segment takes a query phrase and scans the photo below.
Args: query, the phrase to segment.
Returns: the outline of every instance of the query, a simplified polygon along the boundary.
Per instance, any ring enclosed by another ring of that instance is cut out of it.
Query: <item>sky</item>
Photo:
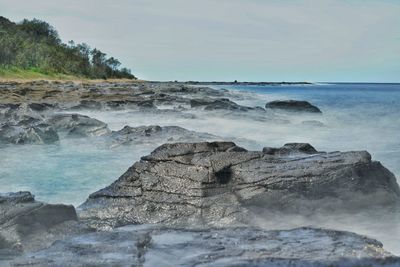
[[[146,80],[255,81],[301,81],[384,82],[400,82],[400,0],[167,0],[0,0],[0,15],[17,22],[25,18],[37,18],[47,21],[57,29],[63,41],[73,40],[77,43],[85,42],[118,59],[138,77]]]

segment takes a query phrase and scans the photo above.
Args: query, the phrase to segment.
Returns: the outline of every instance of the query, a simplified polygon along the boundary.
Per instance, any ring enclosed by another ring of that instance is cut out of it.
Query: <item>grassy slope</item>
[[[27,70],[14,67],[10,68],[0,68],[0,82],[8,82],[12,81],[19,82],[28,82],[37,80],[58,81],[69,81],[90,83],[105,82],[115,82],[130,83],[143,82],[143,80],[135,80],[123,78],[117,78],[104,80],[100,79],[92,79],[84,77],[69,75],[58,73],[51,73],[39,70],[34,68]]]
[[[73,80],[82,79],[82,77],[78,77],[76,76],[57,73],[48,72],[42,71],[38,69],[33,68],[31,69],[22,69],[14,67],[10,68],[0,68],[0,79],[5,80],[15,80],[13,79],[30,80],[42,79],[47,80]]]

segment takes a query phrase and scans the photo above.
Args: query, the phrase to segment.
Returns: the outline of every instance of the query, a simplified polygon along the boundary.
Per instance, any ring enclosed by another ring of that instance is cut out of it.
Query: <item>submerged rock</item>
[[[50,125],[43,123],[34,124],[29,126],[19,125],[0,125],[0,142],[6,143],[17,144],[50,144],[58,141],[59,137],[57,133]]]
[[[65,132],[68,137],[87,137],[100,136],[108,134],[111,132],[108,127],[107,124],[96,119],[86,116],[78,114],[57,114],[48,119],[48,123],[52,125],[56,130],[61,132]]]
[[[308,228],[268,231],[252,228],[196,229],[169,229],[159,226],[132,226],[118,229],[108,232],[96,232],[56,242],[49,248],[35,253],[31,253],[14,261],[11,266],[112,266],[278,266],[317,267],[330,266],[396,266],[400,263],[400,259],[383,250],[381,242],[352,233],[330,230]]]
[[[190,104],[192,108],[199,108],[199,107],[209,111],[212,110],[221,110],[240,111],[245,111],[254,110],[254,108],[239,105],[236,103],[226,98],[220,98],[216,99],[210,98],[204,98],[202,99],[191,99]]]
[[[67,224],[77,221],[77,215],[73,206],[58,204],[48,204],[40,202],[34,200],[34,196],[29,192],[18,192],[14,193],[6,193],[0,194],[0,249],[7,250],[9,255],[12,251],[19,253],[25,250],[37,249],[45,247],[58,238],[65,237],[66,233],[70,234],[72,232],[69,226],[67,231]]]
[[[318,127],[324,127],[325,125],[325,124],[319,121],[315,120],[309,120],[305,121],[302,121],[301,124],[305,126]]]
[[[18,105],[13,105],[0,105],[0,142],[10,144],[50,144],[59,140],[59,136],[52,126],[46,123],[42,115],[34,110],[28,105],[24,104]]]
[[[165,126],[163,127],[155,125],[149,126],[142,126],[134,127],[126,126],[121,130],[112,132],[110,136],[106,136],[111,142],[111,146],[114,146],[130,144],[147,143],[147,142],[154,143],[179,142],[191,142],[208,141],[220,139],[219,137],[206,133],[197,132],[188,130],[181,127],[175,126]]]
[[[287,144],[283,148],[273,150],[267,149],[263,152],[247,151],[231,142],[178,143],[162,145],[136,163],[113,184],[92,194],[79,210],[79,216],[93,227],[105,229],[129,224],[158,223],[169,225],[188,225],[197,224],[217,226],[242,223],[248,223],[258,216],[262,216],[263,210],[278,210],[305,213],[320,209],[327,210],[358,209],[397,204],[400,198],[400,189],[393,174],[378,162],[372,161],[369,153],[364,151],[356,152],[318,152],[309,144]]]
[[[268,109],[275,109],[288,111],[295,112],[305,112],[318,113],[322,113],[320,109],[306,101],[290,100],[278,100],[276,101],[268,102],[265,107]]]

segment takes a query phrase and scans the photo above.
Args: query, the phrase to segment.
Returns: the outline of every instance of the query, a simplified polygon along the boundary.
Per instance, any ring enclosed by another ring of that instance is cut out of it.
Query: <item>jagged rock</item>
[[[55,240],[55,238],[62,236],[67,232],[71,232],[71,229],[66,230],[61,226],[77,220],[77,215],[73,206],[57,204],[48,204],[35,201],[33,195],[29,192],[17,192],[15,193],[6,193],[0,194],[0,248],[18,252],[25,250],[37,249],[45,247]],[[1,260],[1,252],[0,255]]]
[[[43,117],[38,111],[33,110],[28,104],[25,103],[21,104],[6,104],[0,105],[0,122],[11,125],[20,125],[27,126],[33,123],[39,122],[43,122]]]
[[[79,102],[80,103],[70,108],[75,110],[84,109],[99,110],[103,108],[103,107],[102,103],[92,100],[82,100]]]
[[[32,103],[28,104],[28,106],[31,110],[38,112],[41,112],[49,110],[56,109],[57,107],[57,105],[56,104],[42,103]]]
[[[87,137],[100,136],[108,134],[111,132],[108,127],[107,124],[96,119],[86,116],[78,114],[58,114],[51,117],[47,122],[52,125],[57,131],[64,132],[66,133],[68,137]]]
[[[267,103],[265,107],[268,109],[275,109],[288,111],[295,112],[305,112],[318,113],[322,113],[320,109],[306,101],[290,100],[276,100],[278,101],[274,101]]]
[[[35,124],[31,126],[11,125],[0,125],[0,142],[6,143],[17,144],[50,144],[58,141],[59,137],[57,133],[50,125],[43,123],[38,123],[40,124]]]
[[[115,146],[129,144],[145,143],[148,142],[155,143],[178,142],[191,142],[208,141],[222,139],[218,137],[207,133],[202,133],[188,130],[181,127],[175,126],[163,126],[165,127],[151,125],[153,126],[144,126],[134,127],[126,126],[121,130],[112,132],[107,138],[111,139],[111,146]]]
[[[268,153],[253,151],[247,151],[231,142],[187,143],[165,144],[159,147],[136,163],[113,184],[92,194],[79,210],[80,217],[96,228],[107,228],[135,223],[161,223],[169,225],[185,225],[198,224],[219,226],[229,224],[246,223],[261,215],[263,210],[277,210],[306,213],[321,209],[326,210],[359,209],[398,204],[400,197],[400,189],[393,174],[378,162],[372,161],[369,153],[364,151],[356,152],[316,152],[309,144],[288,144],[283,149],[286,153]]]
[[[220,98],[216,99],[210,98],[204,98],[200,99],[191,99],[190,104],[192,108],[198,108],[200,107],[204,109],[209,111],[212,110],[216,110],[245,111],[254,110],[254,108],[242,106],[226,98]]]
[[[315,154],[319,152],[314,148],[314,147],[307,143],[289,143],[284,145],[284,146],[280,148],[264,147],[263,149],[263,153],[271,155],[285,155],[302,154],[300,153],[309,154]]]
[[[0,105],[0,142],[4,143],[19,144],[48,144],[53,143],[59,140],[57,132],[49,125],[45,123],[42,115],[32,109],[29,105],[25,104],[16,105],[12,104]]]
[[[17,259],[9,265],[14,266],[55,266],[186,266],[277,266],[311,267],[345,266],[349,267],[364,266],[396,266],[400,264],[400,258],[393,256],[384,250],[381,243],[372,239],[352,233],[331,230],[307,228],[268,231],[252,228],[196,229],[168,229],[158,226],[131,226],[114,230],[110,232],[96,232],[56,242],[47,249],[26,255]]]
[[[154,104],[154,100],[150,99],[145,99],[139,98],[141,99],[129,100],[121,100],[105,101],[103,105],[108,108],[117,110],[120,109],[139,108],[148,108],[152,109],[157,107]]]

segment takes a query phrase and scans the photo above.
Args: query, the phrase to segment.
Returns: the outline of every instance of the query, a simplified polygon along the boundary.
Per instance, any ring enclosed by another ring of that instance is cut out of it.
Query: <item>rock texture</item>
[[[356,152],[318,152],[309,144],[288,144],[279,149],[265,148],[264,152],[248,151],[230,142],[203,143],[179,143],[162,145],[136,163],[113,184],[93,194],[89,198],[80,208],[79,216],[93,227],[104,229],[135,223],[162,223],[168,225],[189,225],[196,224],[220,226],[241,223],[250,223],[255,217],[262,215],[262,210],[269,209],[303,213],[321,209],[327,210],[344,209],[358,209],[399,204],[400,191],[394,175],[379,163],[371,160],[370,154],[364,151]]]
[[[222,138],[211,134],[192,131],[176,126],[165,126],[163,127],[155,125],[145,126],[134,127],[126,126],[121,130],[112,132],[107,138],[111,144],[112,147],[122,145],[136,144],[143,143],[160,143],[183,142],[197,142],[202,141],[221,140]]]
[[[5,105],[0,105],[0,143],[23,144],[48,144],[53,143],[59,140],[59,137],[55,129],[45,122],[43,116],[26,104],[20,104],[16,105],[10,104]]]
[[[271,123],[280,122],[272,114],[267,115],[264,108],[258,107],[248,107],[237,104],[232,100],[240,96],[223,89],[214,89],[206,87],[196,87],[179,83],[152,83],[148,82],[112,83],[86,83],[34,81],[23,83],[0,83],[0,143],[13,144],[49,144],[54,143],[65,137],[88,137],[108,135],[111,133],[106,124],[93,118],[78,114],[70,114],[71,111],[76,112],[80,110],[129,110],[146,114],[159,114],[163,116],[169,116],[169,114],[187,119],[197,118],[190,109],[202,110],[204,112],[219,112],[224,115],[239,116]],[[200,141],[205,139],[196,139],[193,141]],[[189,141],[183,139],[178,141]]]
[[[195,87],[188,85],[177,83],[151,83],[145,82],[111,83],[78,83],[68,82],[62,83],[56,82],[36,81],[36,82],[0,84],[0,104],[10,104],[14,105],[27,104],[33,109],[42,112],[50,110],[69,110],[90,109],[97,110],[102,109],[109,110],[132,109],[156,109],[160,106],[170,105],[174,106],[183,105],[190,107],[190,103],[191,99],[205,99],[226,97],[231,95],[227,90],[220,90],[204,87]]]
[[[59,140],[59,137],[57,133],[50,125],[43,123],[39,123],[34,125],[20,125],[22,124],[14,125],[0,125],[0,142],[6,143],[17,144],[50,144],[55,142]]]
[[[13,193],[0,194],[0,252],[10,252],[5,254],[19,253],[25,250],[30,250],[34,248],[41,248],[45,247],[58,238],[71,231],[67,225],[77,220],[77,215],[73,206],[49,204],[35,201],[33,195],[28,192],[17,192]]]
[[[47,249],[21,257],[12,262],[9,266],[60,266],[158,266],[289,266],[306,267],[339,266],[396,266],[400,265],[400,259],[391,255],[384,250],[381,243],[375,240],[347,232],[320,229],[304,228],[281,231],[267,231],[251,228],[233,228],[201,230],[197,229],[168,229],[158,226],[144,226],[134,227],[130,226],[109,232],[100,232],[83,235],[56,242]]]
[[[265,107],[268,109],[274,109],[287,111],[294,112],[305,112],[318,113],[322,113],[320,109],[306,101],[290,100],[276,100],[278,101],[274,101],[267,103]]]
[[[191,107],[194,108],[202,108],[209,111],[212,110],[224,110],[245,111],[254,110],[254,108],[239,105],[236,103],[226,98],[219,98],[215,99],[209,98],[205,98],[201,99],[192,99],[190,102]]]
[[[89,137],[106,135],[111,132],[106,123],[100,121],[96,119],[86,116],[78,114],[57,114],[48,119],[48,123],[54,127],[57,131],[66,133],[67,137]]]

